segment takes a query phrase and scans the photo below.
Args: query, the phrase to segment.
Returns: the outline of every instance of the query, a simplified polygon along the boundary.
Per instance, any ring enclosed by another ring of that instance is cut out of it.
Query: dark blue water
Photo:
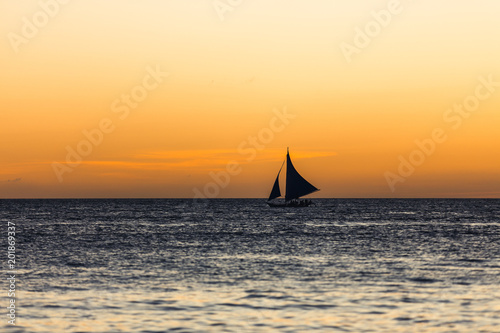
[[[7,221],[16,223],[17,253],[18,325],[10,330],[17,332],[161,332],[170,330],[180,332],[239,332],[276,331],[292,332],[327,331],[362,332],[500,332],[500,200],[316,200],[316,206],[305,208],[268,208],[264,200],[240,200],[224,199],[196,202],[189,200],[0,200],[0,218],[5,230],[1,245],[6,248]],[[6,317],[2,314],[4,321],[0,327],[8,327]]]

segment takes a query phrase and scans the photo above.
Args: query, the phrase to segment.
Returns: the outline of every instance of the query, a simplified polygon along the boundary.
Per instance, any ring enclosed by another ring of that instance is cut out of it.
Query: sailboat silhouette
[[[281,197],[281,193],[279,183],[279,177],[285,161],[283,163],[279,171],[267,202],[270,207],[304,207],[308,206],[312,203],[311,200],[299,200],[299,198],[319,190],[302,177],[297,171],[293,165],[289,154],[289,150],[287,147],[286,164],[286,179],[285,202],[273,202],[274,199]]]

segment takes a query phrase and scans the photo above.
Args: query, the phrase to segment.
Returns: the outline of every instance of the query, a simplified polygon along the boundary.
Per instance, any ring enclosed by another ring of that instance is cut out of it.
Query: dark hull
[[[270,202],[268,200],[267,204],[271,207],[297,207],[295,208],[303,207],[307,207],[311,205],[312,205],[312,201],[308,200],[302,200],[300,201],[292,201],[283,203],[283,202],[278,203]]]

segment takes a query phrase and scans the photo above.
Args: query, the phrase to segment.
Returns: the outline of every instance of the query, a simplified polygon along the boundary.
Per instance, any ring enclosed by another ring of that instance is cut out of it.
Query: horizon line
[[[232,200],[241,200],[245,199],[252,200],[262,200],[267,201],[267,199],[263,197],[229,197],[207,198],[177,197],[47,197],[39,198],[35,197],[31,198],[23,198],[17,197],[15,198],[0,198],[0,200]],[[312,200],[332,200],[337,199],[344,200],[348,199],[355,200],[367,200],[372,199],[389,200],[387,199],[396,200],[421,199],[442,199],[447,200],[460,199],[458,200],[469,199],[473,200],[475,199],[482,200],[487,199],[496,200],[500,200],[500,198],[488,197],[319,197],[317,198],[309,198]]]

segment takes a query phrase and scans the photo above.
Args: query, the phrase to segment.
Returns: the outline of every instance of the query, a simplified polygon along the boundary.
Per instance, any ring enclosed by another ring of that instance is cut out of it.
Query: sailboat
[[[267,201],[268,205],[272,207],[305,207],[312,204],[312,200],[300,200],[299,198],[319,190],[302,177],[296,170],[293,165],[289,154],[289,150],[287,147],[286,164],[286,185],[285,202],[274,202],[273,200],[281,196],[281,193],[279,183],[279,177],[285,161],[282,164],[275,181],[269,197]]]

